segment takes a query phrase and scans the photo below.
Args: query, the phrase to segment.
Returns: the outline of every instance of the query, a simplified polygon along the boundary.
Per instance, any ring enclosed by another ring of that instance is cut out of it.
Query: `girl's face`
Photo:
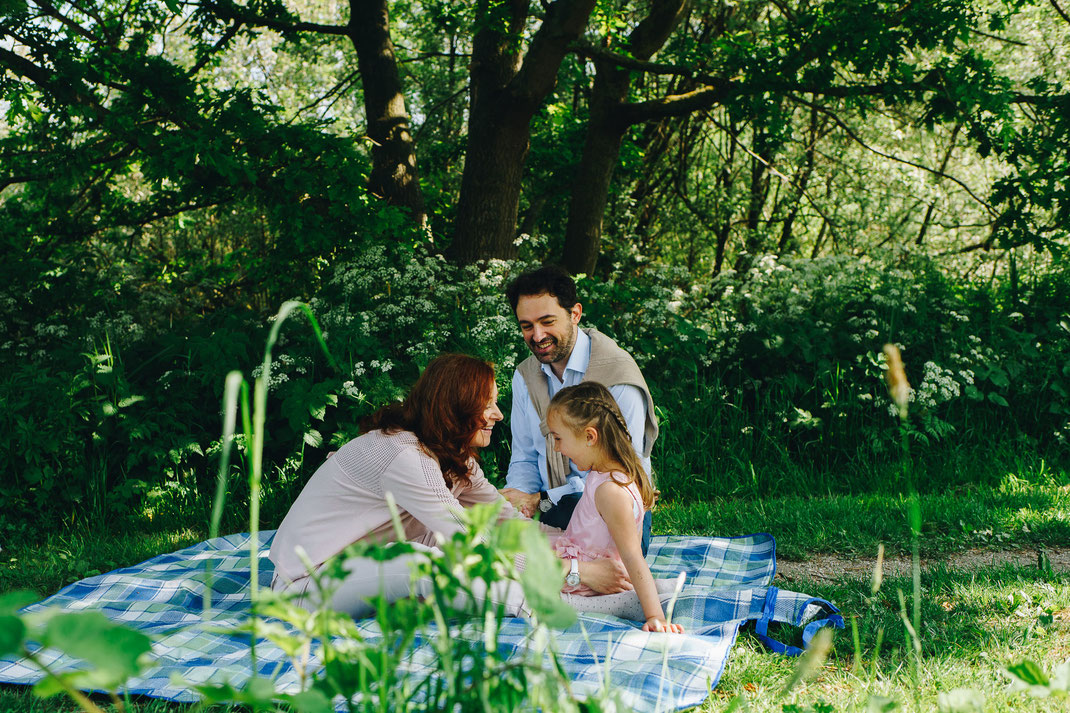
[[[596,449],[589,429],[575,431],[565,423],[556,410],[551,410],[547,418],[547,424],[554,441],[556,451],[569,458],[578,470],[590,470],[596,458]]]
[[[471,445],[478,448],[489,446],[491,441],[492,431],[495,424],[503,419],[503,415],[497,404],[498,394],[498,390],[496,384],[492,388],[492,393],[483,413],[483,428],[474,435]]]

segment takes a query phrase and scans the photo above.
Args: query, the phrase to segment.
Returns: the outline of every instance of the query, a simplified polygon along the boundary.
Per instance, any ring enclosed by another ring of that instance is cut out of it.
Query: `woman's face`
[[[474,435],[471,445],[477,448],[489,446],[494,425],[503,419],[503,415],[497,405],[498,391],[496,384],[492,386],[490,399],[486,406],[482,416],[484,427]]]

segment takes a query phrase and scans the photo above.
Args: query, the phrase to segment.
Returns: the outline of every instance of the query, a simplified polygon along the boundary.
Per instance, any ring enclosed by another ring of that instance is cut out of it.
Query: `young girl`
[[[551,401],[547,415],[547,423],[557,451],[568,457],[579,470],[587,470],[585,489],[563,536],[557,539],[555,547],[560,558],[587,561],[607,557],[623,561],[635,591],[612,595],[601,595],[582,585],[567,585],[563,590],[564,598],[582,611],[598,611],[634,620],[645,620],[644,631],[682,633],[682,626],[666,621],[659,596],[673,593],[676,580],[654,580],[642,554],[640,536],[644,512],[654,504],[655,491],[634,450],[624,418],[610,392],[603,385],[593,382],[585,382],[559,390]],[[574,596],[592,597],[586,601],[576,602]]]

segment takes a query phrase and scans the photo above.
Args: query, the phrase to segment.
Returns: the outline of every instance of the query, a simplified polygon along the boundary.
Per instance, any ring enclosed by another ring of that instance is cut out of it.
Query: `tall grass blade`
[[[240,372],[232,371],[226,376],[224,388],[224,417],[221,449],[217,480],[217,485],[209,527],[209,540],[218,537],[220,524],[226,495],[226,489],[229,472],[231,450],[235,434],[238,408],[238,400],[244,380]],[[209,559],[206,563],[206,577],[202,611],[202,617],[207,618],[211,607],[212,576],[211,571],[211,563]]]
[[[253,632],[250,644],[253,678],[256,678],[256,610],[259,591],[259,535],[260,501],[267,406],[267,395],[270,382],[273,349],[278,340],[281,328],[287,317],[295,310],[302,310],[309,319],[318,343],[326,355],[330,364],[337,369],[337,365],[327,348],[317,321],[308,305],[297,301],[287,301],[281,307],[275,318],[266,343],[260,376],[256,379],[254,387],[251,420],[243,414],[243,424],[248,435],[250,424],[252,433],[249,481],[250,487],[250,499],[249,510],[251,619],[253,623]]]
[[[878,546],[877,558],[873,569],[871,583],[871,596],[875,596],[879,591],[883,581],[883,570],[884,548],[884,544],[880,543]]]
[[[830,650],[832,641],[832,631],[827,628],[821,628],[811,640],[810,644],[801,657],[790,678],[777,696],[781,699],[786,697],[799,683],[812,675],[816,670],[822,666]]]

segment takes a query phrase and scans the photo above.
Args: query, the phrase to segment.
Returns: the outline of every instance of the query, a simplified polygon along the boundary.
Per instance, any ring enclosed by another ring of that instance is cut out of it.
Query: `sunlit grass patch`
[[[24,589],[46,596],[75,581],[140,562],[162,553],[172,552],[205,539],[206,530],[187,527],[153,531],[136,528],[125,528],[97,536],[86,532],[52,533],[37,543],[27,544],[12,543],[0,553],[0,591]]]
[[[906,522],[907,497],[873,493],[859,495],[837,495],[814,497],[790,496],[766,498],[723,498],[699,502],[673,500],[661,503],[654,516],[654,531],[660,534],[692,534],[730,536],[769,531],[776,539],[778,556],[796,560],[811,552],[850,554],[874,554],[882,542],[890,552],[909,552],[910,532]],[[1070,490],[1064,487],[1027,484],[1015,489],[971,489],[953,493],[919,495],[922,513],[921,554],[933,556],[965,548],[988,547],[1057,546],[1070,544]]]
[[[953,710],[939,699],[958,689],[967,689],[983,703],[982,711],[1066,711],[1067,698],[1040,699],[1009,690],[1005,669],[1027,659],[1036,662],[1050,674],[1055,665],[1070,659],[1070,627],[1066,614],[1070,599],[1066,575],[1028,568],[1002,567],[966,572],[938,570],[923,574],[922,661],[916,688],[910,672],[909,652],[899,614],[897,590],[910,591],[910,577],[889,579],[874,596],[868,582],[849,580],[831,585],[815,581],[799,586],[841,605],[846,619],[854,619],[860,630],[861,656],[857,661],[849,630],[837,633],[828,659],[812,678],[800,684],[781,700],[776,697],[794,670],[795,660],[769,655],[754,637],[742,634],[715,695],[695,711],[725,711],[738,695],[737,710],[764,712],[911,710]],[[898,707],[884,708],[894,702]]]

